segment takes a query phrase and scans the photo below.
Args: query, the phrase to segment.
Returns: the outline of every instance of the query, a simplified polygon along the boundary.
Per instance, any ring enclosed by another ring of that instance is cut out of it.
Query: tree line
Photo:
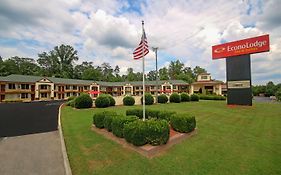
[[[275,94],[279,91],[281,91],[281,83],[275,85],[272,81],[270,81],[265,85],[260,85],[252,86],[252,91],[254,96],[258,96],[262,94],[267,97],[277,95]]]
[[[0,76],[6,76],[12,74],[43,76],[63,78],[78,79],[88,80],[103,81],[115,82],[130,81],[142,81],[142,72],[135,72],[132,68],[128,68],[126,74],[122,75],[120,73],[120,68],[117,64],[114,68],[108,63],[103,63],[99,66],[95,66],[93,62],[84,61],[80,64],[76,64],[79,59],[77,52],[72,46],[68,45],[61,45],[54,47],[54,49],[48,52],[39,53],[37,59],[15,56],[9,58],[3,59],[0,55]],[[186,67],[183,63],[178,60],[174,61],[171,61],[168,67],[163,67],[159,69],[159,80],[183,80],[189,83],[194,82],[198,74],[208,72],[203,68],[197,66],[192,69],[191,67]],[[147,80],[156,80],[156,71],[152,70],[147,74],[145,76]]]

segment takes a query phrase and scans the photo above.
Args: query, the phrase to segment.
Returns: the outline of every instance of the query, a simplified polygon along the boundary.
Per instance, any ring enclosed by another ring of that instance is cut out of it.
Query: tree
[[[184,67],[184,64],[182,63],[178,60],[174,61],[171,61],[169,65],[169,69],[168,70],[170,79],[175,80],[176,80],[178,75],[181,74]]]
[[[147,74],[147,78],[149,81],[153,81],[157,79],[156,78],[157,75],[155,70],[152,71],[151,71]]]
[[[38,60],[39,65],[44,68],[43,73],[43,74],[47,74],[49,76],[57,76],[65,78],[73,78],[73,65],[75,61],[78,61],[77,51],[71,46],[62,44],[62,45],[54,47],[55,48],[48,53],[44,52],[40,54],[38,54],[39,59]]]
[[[159,79],[162,80],[169,80],[169,78],[168,69],[166,67],[162,67],[164,68],[159,69]]]
[[[195,80],[199,74],[203,73],[207,73],[207,71],[203,68],[199,67],[201,66],[196,66],[193,70],[193,76]]]
[[[274,83],[271,81],[270,81],[266,84],[265,95],[266,96],[271,96],[275,95],[276,91],[276,89]]]
[[[40,73],[40,68],[36,63],[34,59],[30,58],[23,58],[17,56],[13,57],[12,57],[0,63],[0,75],[2,76],[6,76],[12,74],[31,75],[39,75]]]

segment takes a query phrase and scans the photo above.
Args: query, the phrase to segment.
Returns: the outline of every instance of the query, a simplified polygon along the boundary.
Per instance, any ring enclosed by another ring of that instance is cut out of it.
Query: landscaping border
[[[69,161],[66,149],[66,147],[63,135],[61,124],[61,108],[62,108],[64,104],[61,104],[59,108],[58,119],[58,127],[60,138],[61,145],[61,149],[63,157],[65,172],[66,175],[72,175],[72,170],[71,170]]]
[[[167,144],[164,145],[154,146],[147,144],[143,146],[133,146],[135,145],[129,143],[123,138],[116,137],[112,132],[108,132],[105,128],[101,129],[97,128],[93,123],[92,127],[92,131],[93,131],[121,145],[126,148],[128,148],[139,153],[140,154],[148,158],[152,158],[160,155],[165,151],[174,145],[178,143],[179,143],[187,138],[191,137],[197,133],[197,128],[194,129],[194,131],[187,133],[181,133],[174,131],[176,134],[170,137],[167,143]]]

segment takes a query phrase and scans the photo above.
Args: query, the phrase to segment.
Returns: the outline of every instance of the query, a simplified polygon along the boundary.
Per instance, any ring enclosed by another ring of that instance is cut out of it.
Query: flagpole
[[[145,121],[145,73],[144,75],[145,71],[145,66],[144,53],[144,49],[143,47],[142,52],[143,67],[143,102],[142,100],[143,104],[143,121]],[[143,43],[144,41],[144,21],[142,21],[142,33],[143,31],[142,36],[143,36],[142,39]],[[144,46],[145,45],[141,46],[144,47]]]

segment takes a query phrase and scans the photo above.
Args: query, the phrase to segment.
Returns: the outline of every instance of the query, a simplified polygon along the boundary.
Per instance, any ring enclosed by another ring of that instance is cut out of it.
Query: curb
[[[65,143],[62,131],[61,124],[60,116],[61,114],[61,107],[65,104],[61,104],[59,108],[58,119],[58,127],[60,138],[61,144],[61,148],[63,157],[65,172],[66,175],[72,175],[72,173],[69,162],[68,155],[67,155]]]

